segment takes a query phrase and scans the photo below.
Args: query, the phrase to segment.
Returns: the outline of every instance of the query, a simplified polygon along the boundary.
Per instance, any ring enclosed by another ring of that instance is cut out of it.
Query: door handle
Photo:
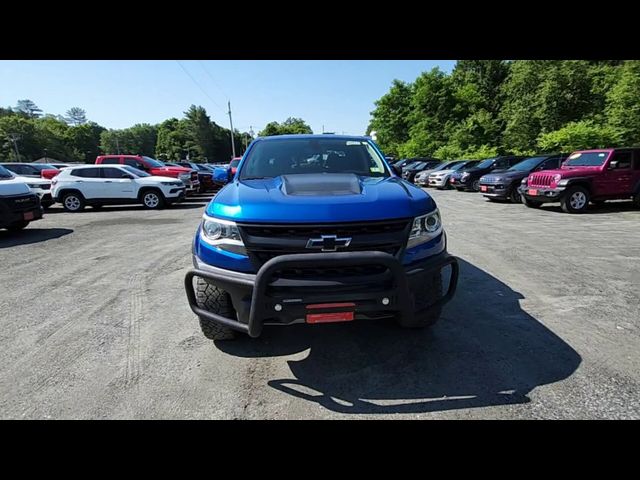
[[[103,183],[114,183],[111,181],[106,181]]]

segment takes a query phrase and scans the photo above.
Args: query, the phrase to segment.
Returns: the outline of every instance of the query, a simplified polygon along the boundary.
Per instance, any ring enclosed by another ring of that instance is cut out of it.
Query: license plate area
[[[480,188],[482,192],[486,192],[488,190],[487,186],[482,185]]]
[[[353,321],[355,317],[354,315],[355,303],[349,302],[343,302],[339,303],[334,303],[312,304],[306,306],[306,310],[310,313],[306,313],[306,323],[312,324],[321,323],[329,323]],[[337,309],[344,309],[346,308],[351,310],[345,311],[334,311]],[[322,312],[315,312],[318,310],[329,310]]]
[[[35,217],[34,213],[32,212],[25,212],[23,215],[25,221],[29,221],[34,219]]]
[[[528,192],[529,195],[536,196],[538,195],[538,190],[536,189],[529,189]]]

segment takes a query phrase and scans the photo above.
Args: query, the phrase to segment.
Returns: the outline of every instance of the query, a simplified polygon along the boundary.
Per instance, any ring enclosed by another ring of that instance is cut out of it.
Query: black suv
[[[213,178],[213,172],[203,165],[195,162],[184,161],[174,162],[173,161],[172,165],[180,166],[188,168],[197,171],[198,179],[200,183],[199,188],[199,193],[204,193],[208,191],[217,189],[218,186],[214,183]]]
[[[421,160],[406,167],[402,171],[402,177],[406,180],[413,182],[417,174],[425,169],[429,169],[434,168],[440,164],[440,160],[430,159],[425,160]]]
[[[490,158],[483,160],[474,167],[456,172],[451,176],[450,183],[453,186],[459,191],[471,190],[472,191],[480,191],[480,178],[484,175],[494,171],[500,171],[505,170],[513,166],[527,157],[523,156],[499,156],[494,158]]]
[[[543,170],[550,170],[558,168],[568,155],[556,153],[554,154],[541,154],[521,161],[505,171],[487,174],[481,177],[479,182],[480,186],[480,190],[484,196],[490,200],[509,200],[514,203],[521,203],[521,198],[518,188],[523,178],[527,177],[530,173]]]

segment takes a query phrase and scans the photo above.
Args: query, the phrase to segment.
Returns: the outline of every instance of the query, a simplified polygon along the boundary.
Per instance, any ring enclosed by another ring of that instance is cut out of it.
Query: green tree
[[[614,131],[615,139],[619,145],[631,146],[640,145],[640,61],[625,61],[620,68],[617,81],[607,93],[606,112],[608,124]]]
[[[372,118],[366,132],[367,136],[372,131],[376,131],[377,142],[384,151],[391,155],[398,155],[398,150],[400,146],[409,140],[409,115],[411,111],[411,107],[412,89],[411,85],[399,80],[394,80],[388,93],[384,95],[374,103],[376,107],[371,113]]]
[[[106,130],[100,133],[100,149],[107,154],[113,154],[117,153],[138,155],[154,156],[157,139],[157,126],[146,124],[137,124],[129,128],[118,130]]]
[[[17,103],[16,110],[20,111],[30,118],[36,118],[42,115],[42,110],[32,101],[28,99],[24,99],[22,100],[18,100]]]
[[[556,151],[569,152],[582,149],[602,148],[615,146],[615,138],[616,132],[611,126],[605,125],[600,125],[591,120],[584,120],[576,122],[570,122],[558,130],[541,134],[538,139],[537,143],[541,151]]]
[[[294,117],[289,117],[281,124],[275,121],[268,123],[265,127],[259,134],[259,136],[285,135],[288,134],[312,134],[313,132],[309,125],[308,126],[303,119]]]
[[[87,123],[86,112],[82,108],[76,107],[71,107],[66,113],[66,121],[70,124],[76,126],[82,125]]]
[[[3,159],[15,159],[14,145],[12,138],[16,138],[16,142],[20,154],[19,161],[32,160],[41,156],[42,151],[38,145],[37,140],[37,134],[33,122],[29,119],[19,115],[0,117],[0,154]]]
[[[100,134],[107,129],[94,122],[89,122],[84,124],[70,127],[66,133],[66,139],[70,149],[71,159],[79,162],[94,163],[96,157],[102,153],[99,148],[100,142]]]

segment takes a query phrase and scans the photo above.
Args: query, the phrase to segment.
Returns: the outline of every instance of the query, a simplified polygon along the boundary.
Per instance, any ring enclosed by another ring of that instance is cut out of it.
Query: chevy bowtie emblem
[[[335,252],[339,248],[344,248],[349,246],[352,239],[351,237],[337,238],[337,235],[321,235],[321,238],[310,238],[307,243],[306,248],[311,249],[319,249],[324,252]]]

